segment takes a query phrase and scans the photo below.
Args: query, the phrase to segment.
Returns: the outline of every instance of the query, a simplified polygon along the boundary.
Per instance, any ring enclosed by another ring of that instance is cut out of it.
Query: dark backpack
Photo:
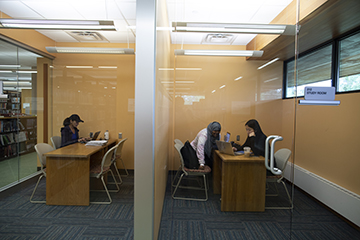
[[[186,141],[184,145],[181,149],[180,151],[182,155],[184,162],[185,167],[191,169],[197,169],[199,168],[199,164],[196,152],[192,147],[189,142],[190,141]]]

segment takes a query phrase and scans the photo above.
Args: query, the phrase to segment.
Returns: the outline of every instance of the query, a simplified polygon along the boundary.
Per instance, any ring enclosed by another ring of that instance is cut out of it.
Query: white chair
[[[114,153],[117,149],[117,145],[107,151],[103,157],[101,163],[92,167],[90,170],[90,177],[93,177],[100,178],[103,184],[105,191],[106,192],[109,199],[109,201],[107,202],[91,202],[89,203],[96,204],[110,204],[112,201],[112,199],[109,192],[117,192],[120,190],[119,186],[111,169],[111,166]],[[117,188],[117,190],[108,190],[108,189],[104,180],[104,175],[109,172],[110,172],[115,182],[115,184]]]
[[[127,139],[128,138],[126,138],[122,140],[116,145],[117,147],[116,151],[114,153],[112,160],[111,166],[113,166],[114,167],[116,172],[119,179],[119,183],[118,181],[119,186],[123,182],[121,176],[117,167],[116,162],[117,160],[121,160],[123,164],[125,170],[127,174],[126,177],[128,174],[128,173],[124,163],[122,159],[122,150],[124,143]],[[110,184],[115,184],[115,180],[114,182],[107,182]]]
[[[126,173],[127,174],[122,176],[127,176],[129,175],[128,170],[127,170],[124,162],[122,158],[122,154],[123,146],[125,142],[128,138],[126,138],[122,140],[117,144],[118,146],[117,150],[115,152],[113,162],[112,164],[115,168],[119,178],[121,181],[122,182],[120,175],[120,174],[116,165],[116,161],[120,160],[121,161],[123,166]]]
[[[50,138],[51,141],[54,148],[56,149],[60,148],[61,144],[61,137],[59,136],[54,136]]]
[[[287,163],[291,155],[291,151],[289,149],[283,148],[281,149],[280,149],[274,154],[274,158],[276,163],[276,168],[280,170],[281,170],[282,174],[278,175],[271,176],[267,176],[266,181],[267,184],[270,183],[274,184],[276,190],[276,194],[266,194],[266,196],[278,196],[279,194],[277,186],[277,183],[282,183],[287,194],[287,196],[289,200],[290,206],[288,207],[264,207],[267,209],[291,209],[293,208],[293,204],[290,196],[285,183],[283,180],[284,176],[282,175],[287,165]]]
[[[177,139],[175,139],[174,142],[176,144],[181,144],[183,147],[184,144],[181,140]]]
[[[182,173],[177,182],[173,193],[172,196],[173,199],[189,200],[200,201],[207,201],[208,199],[208,189],[207,174],[211,172],[211,168],[209,166],[205,165],[205,169],[204,170],[194,169],[189,169],[184,166],[184,161],[182,157],[181,151],[182,145],[178,143],[174,146],[177,151],[179,155],[181,167],[180,173],[181,171]],[[204,190],[205,196],[205,198],[180,197],[175,196],[177,191],[179,188],[183,188],[197,190]],[[203,179],[203,187],[182,186],[181,183],[184,177],[202,177]],[[173,185],[177,178],[178,177],[175,177]]]
[[[46,203],[46,201],[36,201],[32,200],[33,197],[40,181],[43,177],[46,177],[46,158],[43,154],[54,150],[54,148],[50,145],[46,143],[39,143],[35,145],[35,149],[37,153],[41,166],[41,175],[40,175],[35,187],[30,198],[30,202],[33,203]]]

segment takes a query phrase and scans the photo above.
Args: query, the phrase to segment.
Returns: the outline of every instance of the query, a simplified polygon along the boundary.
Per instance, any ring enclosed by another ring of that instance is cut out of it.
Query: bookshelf
[[[17,117],[4,117],[0,118],[0,160],[2,160],[10,158],[15,157],[19,154],[23,154],[35,151],[34,147],[37,142],[37,120],[36,116],[21,116]]]

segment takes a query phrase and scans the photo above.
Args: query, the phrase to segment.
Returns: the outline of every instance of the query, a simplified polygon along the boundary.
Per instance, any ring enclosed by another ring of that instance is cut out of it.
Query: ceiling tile
[[[24,18],[39,19],[43,18],[41,16],[26,5],[19,1],[0,1],[0,7],[1,11],[10,16],[13,18]]]
[[[85,19],[76,9],[72,7],[70,3],[63,1],[27,1],[24,3],[37,12],[42,16],[47,19],[68,19],[81,20]]]

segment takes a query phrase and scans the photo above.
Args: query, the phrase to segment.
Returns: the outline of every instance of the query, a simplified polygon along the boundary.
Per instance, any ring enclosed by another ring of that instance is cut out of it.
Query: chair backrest
[[[54,136],[50,138],[52,143],[53,147],[56,149],[60,148],[61,144],[61,137],[59,136]]]
[[[113,157],[114,156],[114,152],[115,152],[118,146],[119,145],[117,145],[113,147],[108,150],[103,157],[101,164],[101,173],[103,173],[105,168],[107,168],[111,166]]]
[[[52,146],[46,143],[39,143],[35,145],[35,149],[39,158],[41,165],[41,167],[42,171],[45,166],[46,168],[46,157],[42,154],[44,154],[51,151],[55,150]]]
[[[178,153],[180,159],[181,167],[184,171],[184,162],[181,152],[181,148],[184,146],[180,143],[176,143],[174,146]]]
[[[284,172],[285,169],[287,165],[287,162],[291,155],[291,151],[290,150],[286,148],[282,148],[275,152],[274,156],[276,163],[277,168]]]
[[[177,139],[175,139],[174,142],[176,144],[181,144],[183,147],[184,144],[181,140]]]
[[[122,140],[117,144],[117,149],[114,154],[116,154],[113,156],[117,157],[115,156],[121,157],[122,155],[122,151],[124,143],[128,138],[126,138]]]

